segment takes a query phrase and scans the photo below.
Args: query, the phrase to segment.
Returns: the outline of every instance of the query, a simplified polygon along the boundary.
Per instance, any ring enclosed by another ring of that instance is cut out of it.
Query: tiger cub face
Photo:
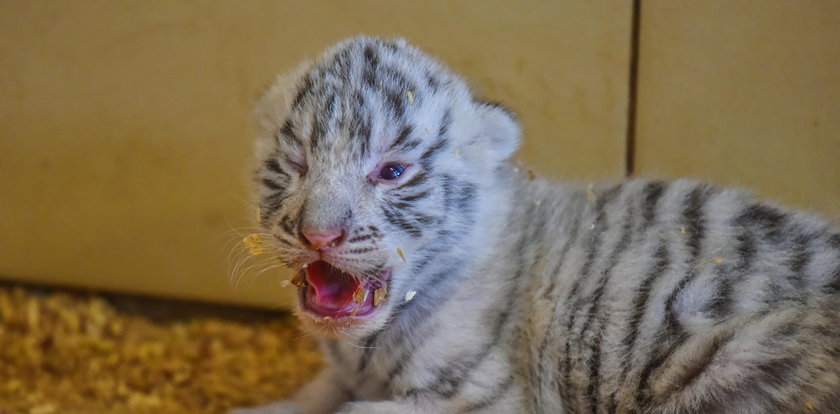
[[[258,103],[257,182],[261,225],[273,235],[277,255],[297,272],[298,303],[296,313],[309,329],[335,337],[361,337],[381,328],[404,301],[410,289],[421,293],[435,262],[446,257],[468,256],[478,242],[476,230],[488,224],[486,218],[494,210],[492,194],[499,185],[497,170],[518,146],[519,128],[511,116],[500,107],[475,100],[465,83],[435,60],[402,40],[387,41],[359,36],[340,43],[312,63],[306,63],[290,75],[278,78]]]

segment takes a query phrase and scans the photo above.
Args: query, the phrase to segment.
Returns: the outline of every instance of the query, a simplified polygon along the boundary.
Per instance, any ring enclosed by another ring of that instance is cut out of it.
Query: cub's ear
[[[489,102],[477,101],[475,104],[479,134],[478,141],[488,150],[488,155],[497,161],[502,161],[508,159],[518,148],[520,141],[521,129],[514,115],[509,110],[498,104]]]

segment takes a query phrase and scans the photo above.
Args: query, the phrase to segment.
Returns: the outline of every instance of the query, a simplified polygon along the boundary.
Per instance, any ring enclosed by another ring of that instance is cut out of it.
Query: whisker
[[[283,264],[274,264],[260,271],[259,274],[261,274],[267,271],[279,268],[286,268],[288,267]]]
[[[223,231],[218,234],[217,239],[223,237],[229,237],[244,236],[252,234],[260,234],[270,236],[270,234],[265,229],[257,227],[242,227],[234,228],[232,227],[227,230]]]
[[[250,274],[256,269],[262,267],[266,267],[251,277],[250,283],[253,284],[255,280],[267,270],[271,268],[281,267],[281,265],[272,265],[270,261],[264,261],[259,262],[251,265],[247,268],[242,271],[243,278],[248,276]]]
[[[355,348],[364,350],[371,349],[380,349],[380,347],[372,346],[364,346],[351,342],[348,341],[347,343],[351,346]]]
[[[258,260],[257,263],[252,263],[247,266],[258,265],[265,262],[260,262],[260,260],[265,261],[267,258],[259,258],[256,256],[251,255],[247,252],[245,252],[245,255],[238,260],[234,266],[231,272],[231,282],[234,282],[234,287],[237,288],[239,283],[246,273],[242,269],[246,264],[249,260],[254,259]],[[245,270],[252,268],[250,267]]]
[[[256,269],[261,268],[265,268],[273,266],[282,266],[276,262],[276,258],[271,256],[267,256],[265,257],[260,257],[257,262],[252,263],[245,268],[241,270],[243,276],[253,272]]]
[[[227,263],[233,263],[236,261],[241,260],[243,254],[250,254],[250,253],[246,246],[239,244],[235,244],[229,247],[229,251],[227,257]]]
[[[299,341],[306,339],[313,339],[314,337],[314,335],[309,333],[303,332],[300,333],[300,334],[294,337],[294,340]]]
[[[247,200],[233,194],[226,194],[226,196],[241,202],[246,206],[244,207],[252,208],[250,209],[255,210],[259,207],[255,200]]]

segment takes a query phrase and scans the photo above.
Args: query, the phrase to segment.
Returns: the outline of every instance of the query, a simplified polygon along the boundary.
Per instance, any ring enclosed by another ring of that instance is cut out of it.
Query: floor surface
[[[221,306],[20,286],[0,284],[0,414],[105,413],[225,413],[230,407],[254,405],[285,397],[316,373],[322,362],[313,341],[300,332],[293,316],[280,312],[266,312]]]

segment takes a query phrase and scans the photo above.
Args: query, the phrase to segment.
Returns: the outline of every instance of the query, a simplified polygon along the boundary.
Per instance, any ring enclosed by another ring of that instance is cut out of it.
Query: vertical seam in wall
[[[639,50],[641,10],[641,4],[642,0],[633,0],[632,6],[630,44],[629,77],[628,102],[627,111],[627,121],[625,159],[625,173],[628,178],[635,173],[636,130],[638,82]]]

